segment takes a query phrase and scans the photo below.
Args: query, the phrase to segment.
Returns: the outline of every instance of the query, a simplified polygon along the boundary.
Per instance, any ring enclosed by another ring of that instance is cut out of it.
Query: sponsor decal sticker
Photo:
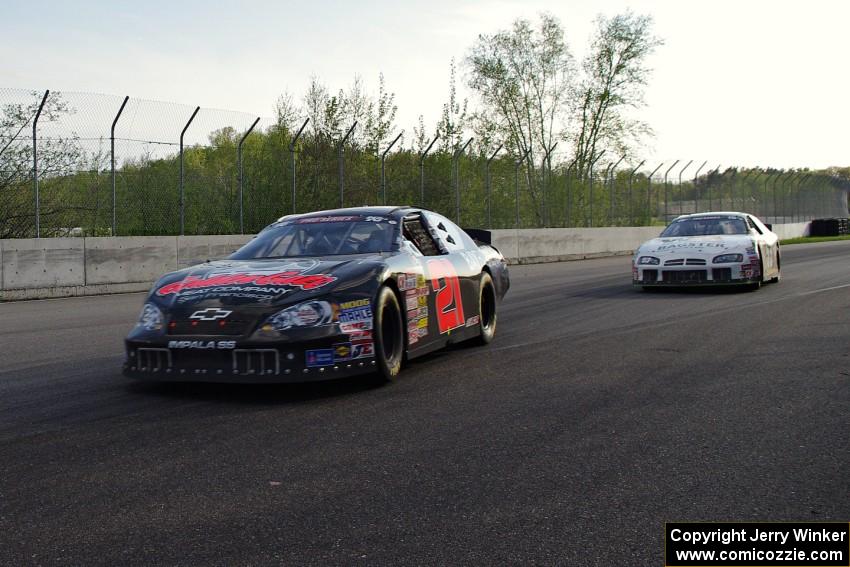
[[[194,320],[209,321],[213,321],[226,318],[233,312],[216,308],[208,308],[208,309],[197,311],[188,317]]]
[[[471,317],[466,320],[466,324],[465,325],[466,327],[470,327],[478,325],[480,322],[480,317],[477,315]]]
[[[362,341],[366,340],[371,341],[372,339],[372,334],[370,330],[366,330],[364,331],[354,331],[348,334],[348,336],[351,341]]]
[[[349,334],[358,332],[369,331],[372,329],[372,320],[366,321],[359,321],[343,323],[340,323],[340,328],[343,333]]]
[[[215,349],[224,350],[235,349],[236,345],[236,341],[230,340],[213,341],[199,340],[172,340],[168,342],[168,348],[173,349],[195,349],[206,350]]]
[[[352,347],[351,343],[338,343],[334,345],[334,362],[344,362],[350,360],[352,352]]]
[[[314,224],[321,223],[344,222],[350,222],[359,221],[364,218],[360,216],[322,216],[316,217],[298,219],[295,224]]]
[[[307,367],[318,367],[331,365],[334,363],[335,349],[315,349],[305,351],[305,359]]]
[[[417,309],[419,305],[418,301],[418,297],[413,296],[415,297],[407,297],[406,300],[406,310],[408,311],[415,310]]]
[[[371,303],[369,299],[361,299],[344,302],[340,306],[339,321],[341,330],[346,333],[372,330],[373,313],[371,307]]]
[[[160,296],[183,293],[187,290],[203,290],[222,287],[267,286],[285,286],[289,288],[297,287],[303,290],[311,290],[320,288],[336,280],[336,277],[328,274],[305,274],[298,270],[288,270],[272,274],[246,272],[223,274],[209,274],[203,277],[189,276],[179,281],[164,285],[157,290],[156,294]]]
[[[352,343],[352,359],[367,358],[374,356],[374,347],[372,342],[367,342],[363,341],[365,342]]]

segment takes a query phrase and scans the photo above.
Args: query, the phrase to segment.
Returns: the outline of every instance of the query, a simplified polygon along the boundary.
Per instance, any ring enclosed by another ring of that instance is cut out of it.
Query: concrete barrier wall
[[[238,235],[216,236],[180,236],[61,238],[0,240],[0,300],[60,297],[147,290],[156,279],[164,273],[212,259],[225,258],[249,240],[252,236]]]
[[[189,236],[70,238],[0,240],[0,300],[7,300],[144,291],[162,274],[209,260],[224,258],[252,238],[246,235],[217,235],[213,236]],[[660,234],[662,227],[610,227],[604,228],[524,229],[492,230],[493,244],[514,264],[561,261],[632,253],[641,243]],[[774,225],[774,230],[782,238],[808,235],[809,223]]]
[[[534,263],[562,261],[630,253],[643,242],[658,235],[663,227],[609,227],[604,228],[525,229],[493,230],[492,235],[493,244],[513,263]]]
[[[778,224],[773,225],[773,230],[782,240],[804,236],[808,236],[810,234],[811,222],[803,222],[799,223]]]

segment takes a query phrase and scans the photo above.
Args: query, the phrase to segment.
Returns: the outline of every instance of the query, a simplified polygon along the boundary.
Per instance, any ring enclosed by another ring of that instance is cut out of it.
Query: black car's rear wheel
[[[395,380],[401,369],[404,350],[404,328],[399,301],[391,288],[383,285],[378,293],[374,315],[374,322],[373,329],[376,363],[379,374],[384,380],[389,381]]]
[[[495,290],[491,276],[486,272],[482,272],[479,288],[479,326],[480,334],[477,338],[478,344],[487,344],[491,342],[495,336],[497,320],[497,303]]]

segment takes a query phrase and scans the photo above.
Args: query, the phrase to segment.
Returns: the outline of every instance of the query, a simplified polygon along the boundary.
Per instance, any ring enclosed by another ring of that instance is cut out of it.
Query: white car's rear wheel
[[[770,279],[770,283],[777,283],[781,280],[781,276],[780,269],[781,271],[780,260],[780,254],[777,249],[775,259],[775,263],[777,272],[775,276]]]

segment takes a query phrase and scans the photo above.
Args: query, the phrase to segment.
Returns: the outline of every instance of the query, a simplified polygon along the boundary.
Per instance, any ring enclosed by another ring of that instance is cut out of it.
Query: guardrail
[[[103,237],[0,240],[0,301],[146,291],[161,274],[209,260],[224,258],[250,239],[250,235]],[[492,231],[492,243],[514,264],[539,263],[629,254],[642,242],[658,235],[662,227],[609,227],[601,228],[502,229]],[[807,235],[810,223],[774,225],[774,230],[782,239]]]

